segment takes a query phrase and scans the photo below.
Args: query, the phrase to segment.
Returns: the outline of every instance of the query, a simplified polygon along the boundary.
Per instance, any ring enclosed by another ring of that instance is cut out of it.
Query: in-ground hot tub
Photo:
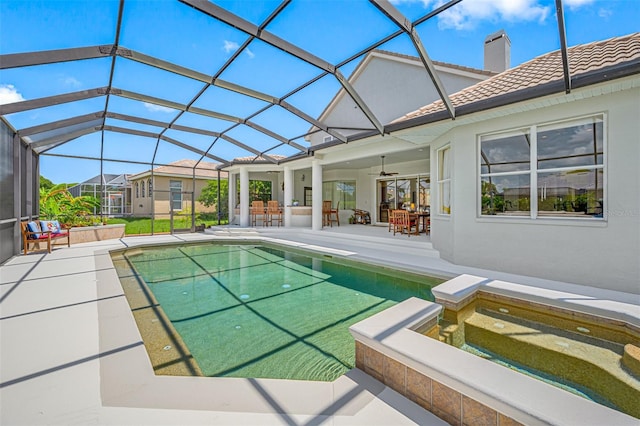
[[[638,419],[618,411],[444,343],[439,339],[459,340],[460,327],[483,328],[482,318],[475,318],[467,324],[457,325],[458,330],[454,330],[450,312],[468,311],[454,316],[472,318],[476,310],[469,305],[482,293],[515,299],[527,304],[542,305],[540,316],[557,316],[558,311],[566,311],[568,316],[578,318],[577,333],[613,336],[621,342],[626,334],[635,340],[640,333],[640,310],[638,304],[630,303],[634,295],[572,285],[556,289],[533,287],[478,277],[463,275],[433,288],[436,303],[410,299],[350,327],[356,341],[356,363],[358,367],[452,424],[501,424],[514,421],[523,424],[638,425]],[[620,362],[626,357],[624,370],[631,378],[630,389],[637,393],[637,358],[634,354],[634,344],[618,355]],[[512,314],[515,305],[506,306],[502,299],[498,306],[493,306],[500,315]],[[497,329],[504,330],[509,326],[505,318],[489,320],[490,327],[498,323]],[[449,319],[448,328],[441,329],[442,319]],[[613,342],[613,346],[625,348],[621,343]],[[528,351],[515,349],[515,353]],[[501,347],[510,345],[500,342]]]

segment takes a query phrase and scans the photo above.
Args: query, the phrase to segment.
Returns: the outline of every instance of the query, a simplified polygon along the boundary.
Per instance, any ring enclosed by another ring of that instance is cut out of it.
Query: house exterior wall
[[[411,63],[403,61],[373,57],[352,84],[357,92],[382,124],[387,124],[410,111],[415,110],[440,98],[424,67],[419,63]],[[372,128],[372,124],[361,111],[350,97],[343,94],[323,121],[330,127],[355,127]],[[447,93],[451,94],[485,79],[485,76],[475,78],[469,73],[452,73],[441,67],[437,67],[438,74]],[[311,145],[322,143],[326,133],[320,132],[310,136]],[[357,130],[351,131],[339,130],[343,134],[348,135],[360,132]]]
[[[152,212],[158,217],[168,216],[170,212],[170,206],[169,202],[170,198],[169,190],[170,181],[179,179],[182,183],[182,192],[190,192],[194,190],[194,183],[192,178],[173,176],[161,176],[155,175],[153,179],[153,199],[149,194],[147,184],[149,177],[131,181],[132,189],[132,213],[137,216],[151,216]],[[209,180],[196,178],[194,196],[196,200],[200,195],[204,187],[208,184]],[[198,213],[212,213],[216,211],[216,206],[206,207],[202,203],[195,201],[195,211]],[[182,210],[191,210],[191,196],[184,193],[183,197]],[[136,195],[136,183],[140,184],[143,180],[145,183],[145,198],[141,197],[141,190]]]
[[[640,90],[637,77],[635,88],[593,97],[593,90],[606,93],[606,86],[583,89],[585,98],[568,103],[554,104],[551,97],[546,106],[530,111],[461,126],[437,139],[431,146],[432,170],[436,170],[438,149],[450,143],[452,159],[452,213],[450,217],[432,214],[432,242],[443,258],[458,264],[564,281],[633,293],[640,293],[640,165]],[[478,211],[478,135],[588,115],[605,113],[605,220],[589,219],[541,219],[493,217],[480,217]],[[580,97],[580,91],[574,91],[572,95]]]

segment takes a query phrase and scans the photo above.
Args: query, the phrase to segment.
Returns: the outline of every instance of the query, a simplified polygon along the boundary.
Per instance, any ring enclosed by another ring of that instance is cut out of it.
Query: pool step
[[[486,310],[471,315],[464,323],[465,342],[493,353],[512,361],[572,382],[593,390],[606,399],[611,401],[623,411],[636,417],[640,417],[640,380],[622,366],[623,345],[606,341],[576,332],[564,330],[550,326]]]

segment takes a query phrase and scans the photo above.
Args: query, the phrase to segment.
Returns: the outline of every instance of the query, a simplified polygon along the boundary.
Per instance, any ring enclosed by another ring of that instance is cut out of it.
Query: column
[[[322,173],[323,173],[322,166],[319,161],[314,159],[312,162],[312,204],[313,202],[312,211],[312,230],[322,230],[322,203],[323,199],[322,184],[323,180]]]
[[[228,216],[229,224],[232,224],[235,219],[235,206],[237,205],[236,194],[236,184],[237,174],[233,173],[228,173]]]
[[[250,224],[250,218],[249,214],[250,210],[249,189],[249,174],[248,170],[246,166],[242,166],[240,169],[240,227],[248,227]]]
[[[292,212],[290,207],[292,202],[294,190],[293,186],[294,184],[293,171],[290,166],[284,166],[284,227],[290,227],[292,222],[291,215],[292,217]]]

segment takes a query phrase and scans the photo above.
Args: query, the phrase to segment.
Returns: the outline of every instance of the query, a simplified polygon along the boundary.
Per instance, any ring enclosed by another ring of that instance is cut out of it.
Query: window
[[[439,197],[438,214],[451,215],[451,164],[450,145],[439,150],[438,151],[438,183]]]
[[[135,185],[135,194],[136,198],[139,198],[139,182],[136,182]]]
[[[141,198],[145,198],[145,183],[143,180],[141,183]]]
[[[152,181],[150,177],[147,182],[148,193],[149,197],[152,197]]]
[[[530,216],[530,182],[531,178],[530,163],[530,137],[527,129],[496,135],[482,137],[480,158],[481,170],[481,190],[482,194],[481,215],[495,215]]]
[[[313,201],[312,192],[312,187],[304,187],[304,206],[312,206],[312,199]]]
[[[249,180],[249,201],[257,200],[261,200],[266,203],[267,201],[272,200],[272,181],[266,180],[267,181],[257,180]],[[236,192],[237,200],[240,200],[240,187],[239,178],[236,181]]]
[[[331,200],[334,207],[340,202],[340,209],[356,209],[356,181],[328,181],[323,183],[323,200]]]
[[[175,211],[182,210],[182,181],[176,180],[170,180],[170,186],[169,184],[171,196],[171,209]]]
[[[480,136],[480,169],[481,215],[523,216],[533,218],[554,217],[577,218],[602,218],[604,209],[604,117],[600,115],[557,123],[533,126],[513,132],[498,135]]]

